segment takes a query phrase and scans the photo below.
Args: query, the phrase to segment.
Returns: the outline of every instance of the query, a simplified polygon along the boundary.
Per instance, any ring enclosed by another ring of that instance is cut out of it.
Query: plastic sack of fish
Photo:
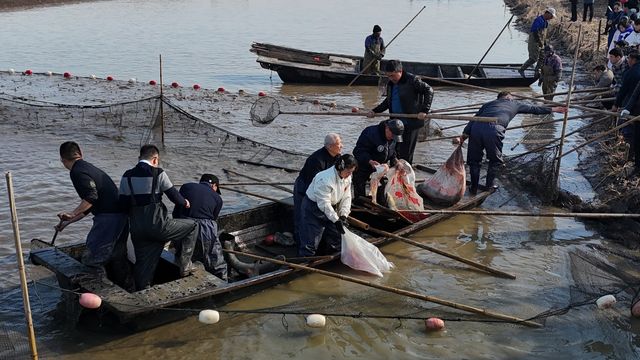
[[[370,243],[347,229],[345,229],[345,234],[342,235],[341,261],[346,265],[356,270],[367,272],[383,278],[383,273],[388,272],[394,267],[393,263],[389,262],[379,250],[376,246]]]
[[[464,194],[466,187],[466,174],[464,166],[464,162],[461,144],[454,151],[447,161],[440,167],[434,175],[426,180],[418,186],[417,190],[420,195],[437,204],[450,206],[461,200]]]
[[[384,164],[380,164],[375,166],[375,170],[370,176],[370,192],[371,198],[373,203],[377,203],[377,194],[380,183],[383,177],[385,176],[389,169],[388,165]]]
[[[394,167],[390,168],[386,175],[388,179],[385,189],[385,193],[388,207],[394,210],[416,210],[414,211],[424,210],[423,201],[422,197],[417,192],[415,186],[415,173],[410,164],[404,160],[400,159]]]

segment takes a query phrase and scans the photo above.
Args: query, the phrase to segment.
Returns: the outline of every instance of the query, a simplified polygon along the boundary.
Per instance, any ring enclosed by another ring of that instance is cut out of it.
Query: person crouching
[[[339,157],[334,166],[317,174],[313,179],[302,202],[302,225],[298,253],[300,257],[314,256],[317,252],[327,254],[339,252],[341,248],[341,235],[345,233],[344,229],[351,207],[351,185],[352,175],[357,167],[357,162],[354,156],[350,154],[346,154]],[[323,247],[319,249],[321,243]]]

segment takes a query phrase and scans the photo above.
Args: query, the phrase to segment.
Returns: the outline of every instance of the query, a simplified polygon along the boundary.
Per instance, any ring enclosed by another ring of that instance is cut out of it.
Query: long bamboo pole
[[[495,38],[491,44],[482,57],[476,65],[469,74],[469,78],[467,80],[468,82],[471,78],[471,77],[475,71],[480,65],[490,51],[502,34],[507,27],[508,27],[512,20],[515,16],[515,14],[512,14],[512,15],[506,23],[499,33]]]
[[[253,177],[249,175],[244,174],[234,170],[226,169],[222,169],[225,173],[229,173],[234,174],[238,176],[244,177],[248,179],[258,182],[264,183],[267,182],[259,178]],[[286,192],[293,194],[292,190],[282,186],[279,186],[273,183],[273,187]],[[224,185],[230,185],[228,184],[221,184]]]
[[[165,122],[163,104],[164,104],[163,89],[163,73],[162,60],[162,56],[160,53],[159,58],[159,69],[160,91],[160,109],[159,109],[161,120],[161,143],[164,148],[165,140]]]
[[[426,114],[426,119],[451,120],[460,120],[496,123],[497,118],[493,117],[480,117],[456,115],[450,115],[432,114]],[[285,115],[306,115],[329,116],[368,116],[367,113],[355,112],[313,112],[291,111],[280,111],[278,115],[284,114]],[[378,117],[389,117],[398,118],[417,119],[419,118],[418,114],[390,113],[376,113],[371,116]]]
[[[527,212],[505,211],[494,211],[456,210],[435,210],[412,211],[416,213],[436,214],[477,215],[500,216],[531,217],[570,217],[579,218],[602,219],[636,218],[640,218],[640,214],[612,213],[580,213],[570,212],[566,213],[560,212]]]
[[[29,341],[32,357],[32,359],[37,360],[38,356],[35,334],[32,317],[25,269],[22,251],[19,226],[13,188],[12,176],[10,172],[6,172],[6,178],[10,211],[14,236],[16,253],[18,266],[20,277],[20,282],[22,293],[24,310],[27,323]]]
[[[591,139],[580,145],[575,147],[572,149],[561,155],[562,157],[566,156],[571,153],[576,151],[581,148],[598,140],[627,126],[632,125],[632,123],[640,120],[640,116],[636,116],[613,128]]]
[[[426,7],[427,6],[423,6],[415,16],[389,41],[385,47],[386,50],[400,34],[415,20]],[[368,68],[376,59],[372,59],[368,64],[366,64],[353,80],[348,84],[349,88]]]
[[[308,271],[354,283],[405,296],[438,304],[460,310],[493,318],[537,328],[542,327],[542,325],[533,321],[519,318],[489,310],[475,307],[443,299],[433,296],[421,294],[414,292],[389,286],[383,285],[353,277],[324,270],[261,256],[238,251],[225,249],[224,251],[234,254],[245,256],[258,260],[270,262],[275,264],[287,266],[295,269]]]
[[[450,258],[498,276],[512,279],[516,279],[516,276],[474,261],[428,245],[386,231],[369,226],[366,230],[386,237],[395,239],[420,248],[433,252],[442,256]],[[352,223],[357,225],[357,223]]]

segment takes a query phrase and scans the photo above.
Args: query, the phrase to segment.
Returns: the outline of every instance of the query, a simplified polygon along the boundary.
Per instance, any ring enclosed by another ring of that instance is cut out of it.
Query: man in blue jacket
[[[370,126],[364,129],[358,139],[353,154],[358,162],[358,166],[353,176],[354,192],[354,199],[366,195],[366,183],[377,165],[386,164],[394,166],[397,161],[396,145],[403,141],[402,136],[404,129],[403,123],[397,119],[389,119],[381,122],[377,125]]]
[[[566,107],[547,107],[530,105],[515,101],[513,95],[507,91],[501,91],[496,99],[483,105],[474,116],[493,117],[498,118],[497,123],[487,123],[471,121],[465,126],[461,140],[469,138],[467,157],[467,164],[469,165],[471,182],[470,193],[474,195],[477,193],[479,181],[481,163],[486,150],[489,165],[486,177],[486,187],[493,187],[498,167],[503,164],[502,155],[503,140],[505,136],[505,131],[509,123],[519,113],[542,114],[549,114],[553,112],[562,113],[566,112]]]
[[[382,102],[368,113],[367,117],[374,117],[374,113],[380,113],[388,109],[390,113],[403,114],[417,114],[419,119],[400,118],[404,126],[402,137],[402,141],[397,147],[398,158],[406,160],[409,164],[413,164],[413,157],[419,134],[419,130],[424,127],[425,121],[427,114],[430,110],[434,93],[432,88],[418,77],[410,73],[404,71],[402,64],[399,60],[391,60],[385,64],[385,73],[389,80],[387,87],[387,96]]]
[[[531,25],[528,41],[528,51],[529,57],[523,64],[519,70],[520,76],[525,77],[524,71],[535,63],[537,63],[535,70],[537,74],[542,66],[542,51],[546,41],[546,33],[548,26],[548,21],[556,17],[556,11],[554,8],[548,7],[542,15],[538,16]]]
[[[173,212],[173,218],[190,219],[194,220],[198,224],[199,230],[198,240],[193,253],[193,260],[202,261],[206,270],[224,280],[227,280],[227,265],[224,259],[221,245],[218,235],[218,230],[217,221],[223,202],[220,193],[219,184],[219,180],[215,175],[209,174],[203,174],[198,183],[187,183],[181,186],[179,193],[191,203],[189,208],[176,205]],[[179,252],[182,244],[177,243],[176,248]]]

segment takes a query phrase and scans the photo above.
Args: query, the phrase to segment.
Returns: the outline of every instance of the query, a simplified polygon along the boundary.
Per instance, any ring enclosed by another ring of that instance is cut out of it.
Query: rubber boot
[[[470,165],[470,174],[471,186],[469,190],[470,194],[475,195],[477,194],[479,181],[480,173],[480,166],[478,165]]]
[[[497,170],[497,166],[495,166],[490,164],[487,171],[486,178],[486,185],[487,189],[489,189],[495,186],[494,182],[495,180]]]

